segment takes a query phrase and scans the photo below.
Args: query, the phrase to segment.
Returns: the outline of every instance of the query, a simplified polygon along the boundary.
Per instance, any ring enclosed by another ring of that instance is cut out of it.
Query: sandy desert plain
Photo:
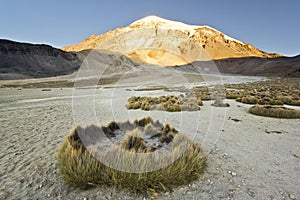
[[[115,87],[101,86],[97,88],[76,90],[78,94],[74,96],[74,88],[60,87],[54,87],[50,89],[38,88],[22,88],[22,84],[15,87],[1,87],[0,92],[1,149],[0,154],[0,199],[147,199],[264,199],[300,199],[300,133],[299,129],[300,119],[286,119],[265,117],[249,114],[248,110],[252,105],[241,103],[231,99],[226,99],[225,102],[230,104],[230,107],[211,107],[212,101],[203,101],[203,105],[199,111],[166,112],[157,110],[145,111],[139,109],[135,110],[127,110],[125,106],[129,96],[145,96],[180,95],[181,91],[147,90],[136,91],[132,86]],[[203,145],[209,153],[208,160],[208,166],[200,179],[189,184],[174,188],[168,192],[151,194],[147,198],[143,195],[130,193],[110,187],[99,187],[83,190],[70,187],[61,177],[57,162],[57,152],[65,137],[77,123],[74,117],[74,110],[82,111],[86,121],[90,121],[83,106],[88,98],[93,102],[93,108],[99,124],[106,124],[113,119],[120,121],[139,119],[148,116],[170,124],[177,129],[181,129],[195,141]],[[238,83],[265,80],[260,77],[232,76],[223,76],[224,83]],[[300,106],[287,106],[299,110]],[[2,81],[1,86],[8,82]],[[212,81],[209,85],[217,84]]]

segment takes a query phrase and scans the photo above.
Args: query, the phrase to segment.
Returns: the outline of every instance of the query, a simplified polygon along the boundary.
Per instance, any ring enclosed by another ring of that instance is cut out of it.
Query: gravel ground
[[[97,89],[94,108],[99,124],[107,124],[111,119],[123,120],[140,118],[148,115],[163,122],[167,122],[189,134],[196,140],[204,145],[207,150],[211,150],[207,171],[200,180],[180,188],[175,188],[172,192],[151,197],[155,199],[244,199],[300,199],[300,133],[299,129],[300,120],[266,118],[252,115],[246,112],[250,105],[241,104],[231,100],[225,101],[232,105],[228,108],[211,108],[210,102],[206,102],[199,112],[187,113],[165,113],[161,111],[153,111],[149,112],[137,110],[127,111],[125,107],[126,99],[123,94],[132,95],[133,92],[123,88],[114,90],[114,101],[110,100],[112,92],[108,89]],[[0,89],[1,150],[0,155],[0,199],[143,199],[143,196],[137,196],[109,188],[97,188],[85,191],[81,191],[70,187],[64,183],[59,174],[56,158],[57,149],[67,134],[77,122],[73,115],[74,108],[80,108],[85,105],[85,100],[91,91],[82,90],[82,95],[72,102],[72,89],[51,89],[51,91],[43,91],[39,89]],[[166,92],[160,91],[136,92],[134,95],[159,95]],[[208,130],[214,131],[220,135],[206,134]],[[208,137],[210,142],[205,142]],[[116,108],[112,112],[111,107]]]

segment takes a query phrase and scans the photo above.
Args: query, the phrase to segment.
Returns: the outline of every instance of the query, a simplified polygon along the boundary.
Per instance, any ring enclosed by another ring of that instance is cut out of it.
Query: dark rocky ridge
[[[77,70],[80,65],[80,60],[77,54],[63,51],[44,44],[35,44],[23,43],[7,40],[0,39],[0,79],[17,79],[34,78],[38,78],[56,76],[70,74]]]
[[[206,68],[215,69],[214,67],[210,67],[210,65],[216,65],[220,73],[234,74],[254,76],[260,76],[281,77],[300,78],[300,55],[293,57],[264,58],[255,57],[233,58],[223,59],[211,61],[206,61],[194,62],[188,65],[176,66],[177,70],[188,72],[188,71],[193,72],[195,71],[195,67],[198,68],[200,73],[202,69]]]
[[[36,78],[50,77],[71,74],[79,69],[80,65],[83,60],[89,53],[89,51],[73,52],[66,52],[62,50],[54,48],[48,45],[42,44],[33,44],[23,43],[0,39],[0,80]],[[194,62],[193,65],[198,66],[201,70],[201,66],[209,67],[214,61],[220,73],[261,76],[288,77],[293,77],[300,78],[300,55],[293,57],[261,58],[257,57],[232,58],[216,60],[208,62],[206,61]],[[100,62],[112,62],[109,69],[106,70],[106,73],[124,73],[127,66],[138,67],[136,63],[126,56],[121,56],[111,52],[109,53],[99,52],[93,54],[99,54],[100,58],[95,61]],[[194,68],[191,64],[173,67],[184,72],[195,72]],[[122,66],[114,66],[117,64],[113,60],[120,62]]]
[[[264,58],[252,57],[240,58],[236,59],[234,58],[218,60],[215,61],[216,64],[221,73],[239,74],[243,75],[260,76],[270,76],[287,77],[291,77],[300,78],[300,55],[293,57]]]

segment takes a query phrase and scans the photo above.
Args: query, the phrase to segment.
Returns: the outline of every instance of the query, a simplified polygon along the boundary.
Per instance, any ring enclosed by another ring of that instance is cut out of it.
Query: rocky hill
[[[254,76],[280,77],[300,78],[300,55],[293,57],[266,58],[252,57],[237,58],[233,58],[223,59],[211,61],[199,61],[195,62],[185,65],[172,67],[180,71],[187,72],[193,72],[197,71],[201,74],[202,73],[216,73],[234,74]]]
[[[80,65],[80,60],[76,53],[65,52],[59,49],[54,48],[48,45],[40,44],[35,44],[21,43],[13,41],[0,39],[0,79],[14,79],[37,78],[55,76],[63,75],[72,73],[78,69]]]

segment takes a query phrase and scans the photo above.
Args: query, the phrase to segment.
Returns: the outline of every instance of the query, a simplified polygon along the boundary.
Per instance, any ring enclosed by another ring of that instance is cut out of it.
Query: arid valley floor
[[[96,188],[88,190],[82,190],[71,188],[61,179],[57,164],[57,150],[68,133],[75,125],[73,113],[75,107],[89,95],[95,93],[94,101],[96,114],[99,124],[107,124],[113,117],[119,120],[132,120],[147,116],[169,123],[176,128],[180,128],[182,120],[190,122],[184,127],[187,134],[197,131],[193,139],[201,143],[206,131],[210,128],[222,134],[211,140],[215,145],[210,150],[207,170],[201,179],[187,186],[176,188],[169,193],[153,195],[148,198],[157,199],[267,199],[300,199],[299,187],[300,183],[300,131],[300,119],[280,119],[257,116],[248,113],[249,105],[240,103],[233,100],[224,100],[231,105],[227,108],[213,108],[210,101],[205,101],[200,111],[190,112],[168,113],[161,111],[155,111],[127,110],[125,106],[128,98],[123,98],[117,94],[133,95],[130,88],[99,88],[92,91],[88,89],[81,90],[82,96],[77,96],[74,102],[72,88],[53,88],[49,91],[44,91],[40,88],[32,89],[0,88],[1,149],[0,154],[0,170],[1,174],[0,187],[0,199],[143,199],[141,195],[134,195],[109,188]],[[164,91],[157,90],[153,91],[135,91],[134,95],[155,96],[168,93]],[[212,114],[218,114],[214,117],[220,120],[212,121]],[[112,98],[112,91],[116,95]],[[110,109],[117,106],[115,110]],[[197,124],[198,128],[193,126]]]

